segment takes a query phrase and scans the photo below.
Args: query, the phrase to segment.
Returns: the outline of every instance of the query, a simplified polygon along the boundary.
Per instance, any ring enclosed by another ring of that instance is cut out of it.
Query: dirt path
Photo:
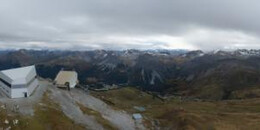
[[[79,89],[73,89],[70,93],[74,100],[78,102],[79,102],[87,107],[95,110],[102,114],[103,118],[107,119],[109,121],[118,128],[122,130],[133,130],[138,128],[139,129],[144,129],[144,127],[140,124],[139,123],[137,127],[134,121],[129,114],[126,113],[122,111],[117,111],[113,109],[102,101],[90,95]]]
[[[96,122],[95,119],[90,116],[85,115],[80,109],[76,103],[77,101],[86,107],[87,107],[99,112],[103,117],[104,118],[109,121],[116,127],[121,130],[130,130],[141,129],[145,129],[143,125],[141,124],[136,124],[129,114],[126,113],[122,111],[117,111],[113,109],[102,101],[90,95],[79,89],[73,89],[70,91],[63,90],[59,89],[53,87],[53,88],[49,89],[52,91],[51,98],[55,101],[60,104],[62,108],[64,113],[69,117],[79,123],[83,124],[87,126],[91,129],[99,129],[99,130],[103,129],[101,125]]]
[[[93,117],[85,115],[80,109],[76,103],[71,97],[67,91],[63,90],[53,87],[52,87],[48,89],[51,90],[50,98],[61,106],[62,110],[66,116],[67,115],[70,118],[74,120],[77,123],[82,124],[88,128],[88,129],[97,130],[95,129],[102,130],[103,130],[103,127],[99,124],[97,123]]]

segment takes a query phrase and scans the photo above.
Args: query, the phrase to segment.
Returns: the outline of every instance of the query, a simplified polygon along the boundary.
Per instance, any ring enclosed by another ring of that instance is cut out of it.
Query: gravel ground
[[[75,101],[79,102],[87,107],[97,111],[102,114],[103,118],[104,118],[108,120],[113,124],[119,128],[117,129],[125,130],[144,129],[145,129],[143,125],[140,123],[135,123],[131,116],[123,111],[117,111],[113,109],[102,101],[90,95],[79,89],[72,89],[69,93]]]
[[[60,105],[62,109],[65,114],[66,115],[77,123],[82,124],[89,129],[96,130],[103,130],[103,127],[95,121],[95,120],[92,116],[88,116],[83,113],[78,106],[75,101],[74,101],[66,90],[63,90],[53,87],[48,88],[50,89],[52,93],[51,92],[50,98],[57,103],[60,104]]]
[[[92,116],[88,116],[83,113],[80,109],[76,103],[77,101],[86,107],[87,107],[99,112],[103,117],[104,118],[111,122],[114,126],[121,130],[126,130],[145,129],[143,125],[140,123],[135,123],[133,119],[132,119],[130,115],[122,111],[117,111],[113,109],[106,104],[102,101],[90,95],[79,89],[71,89],[71,91],[68,91],[60,89],[53,87],[50,88],[51,92],[51,98],[58,103],[59,103],[62,108],[63,112],[69,117],[78,123],[83,124],[89,128],[90,129],[97,130],[101,130],[104,128],[99,124],[98,124]]]

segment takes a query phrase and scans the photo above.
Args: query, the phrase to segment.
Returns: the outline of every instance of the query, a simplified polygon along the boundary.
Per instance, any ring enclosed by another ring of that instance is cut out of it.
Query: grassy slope
[[[62,111],[60,109],[59,105],[54,103],[48,98],[48,94],[46,93],[45,93],[41,101],[40,106],[39,104],[35,106],[35,112],[33,117],[31,117],[21,116],[17,114],[7,115],[6,111],[0,108],[0,128],[6,128],[10,125],[13,129],[22,130],[24,129],[29,130],[44,130],[48,129],[63,130],[75,130],[73,129],[81,130],[86,129],[80,125],[76,124],[70,119],[64,115]],[[15,126],[10,122],[15,119],[19,119],[19,123]],[[10,123],[11,124],[7,125],[3,123],[5,119],[8,119]]]
[[[139,112],[133,109],[133,106],[142,106],[146,107],[146,111],[141,113],[146,117],[144,124],[145,123],[148,127],[152,127],[151,122],[153,120],[159,120],[159,126],[164,128],[189,129],[225,129],[229,130],[236,129],[260,129],[260,99],[237,100],[206,102],[182,101],[177,99],[173,99],[168,101],[163,102],[158,99],[153,99],[153,97],[136,89],[132,88],[122,88],[124,89],[115,90],[104,92],[91,92],[91,94],[111,104],[114,108],[126,110],[127,112],[132,113]]]

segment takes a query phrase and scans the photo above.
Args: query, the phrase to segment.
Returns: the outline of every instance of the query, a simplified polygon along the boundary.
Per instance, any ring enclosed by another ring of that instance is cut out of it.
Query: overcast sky
[[[98,49],[199,49],[205,50],[242,48],[251,49],[260,49],[260,0],[0,0],[0,49],[17,49],[21,48],[32,49],[70,49],[75,50]]]

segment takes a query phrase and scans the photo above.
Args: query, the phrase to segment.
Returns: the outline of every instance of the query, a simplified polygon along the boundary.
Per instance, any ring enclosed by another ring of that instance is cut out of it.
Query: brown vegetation
[[[237,100],[219,101],[210,102],[190,101],[183,101],[179,99],[171,99],[167,101],[163,102],[158,99],[153,99],[152,96],[131,87],[117,90],[110,91],[104,92],[92,92],[91,94],[99,98],[108,100],[114,103],[113,107],[117,109],[121,109],[131,113],[139,112],[132,107],[136,106],[143,106],[146,108],[146,112],[141,112],[145,117],[144,123],[150,127],[156,127],[156,125],[162,128],[175,129],[184,129],[182,130],[191,129],[217,129],[221,130],[246,129],[251,129],[255,130],[260,128],[260,100],[258,99]],[[151,123],[153,122],[159,122],[157,123]]]

